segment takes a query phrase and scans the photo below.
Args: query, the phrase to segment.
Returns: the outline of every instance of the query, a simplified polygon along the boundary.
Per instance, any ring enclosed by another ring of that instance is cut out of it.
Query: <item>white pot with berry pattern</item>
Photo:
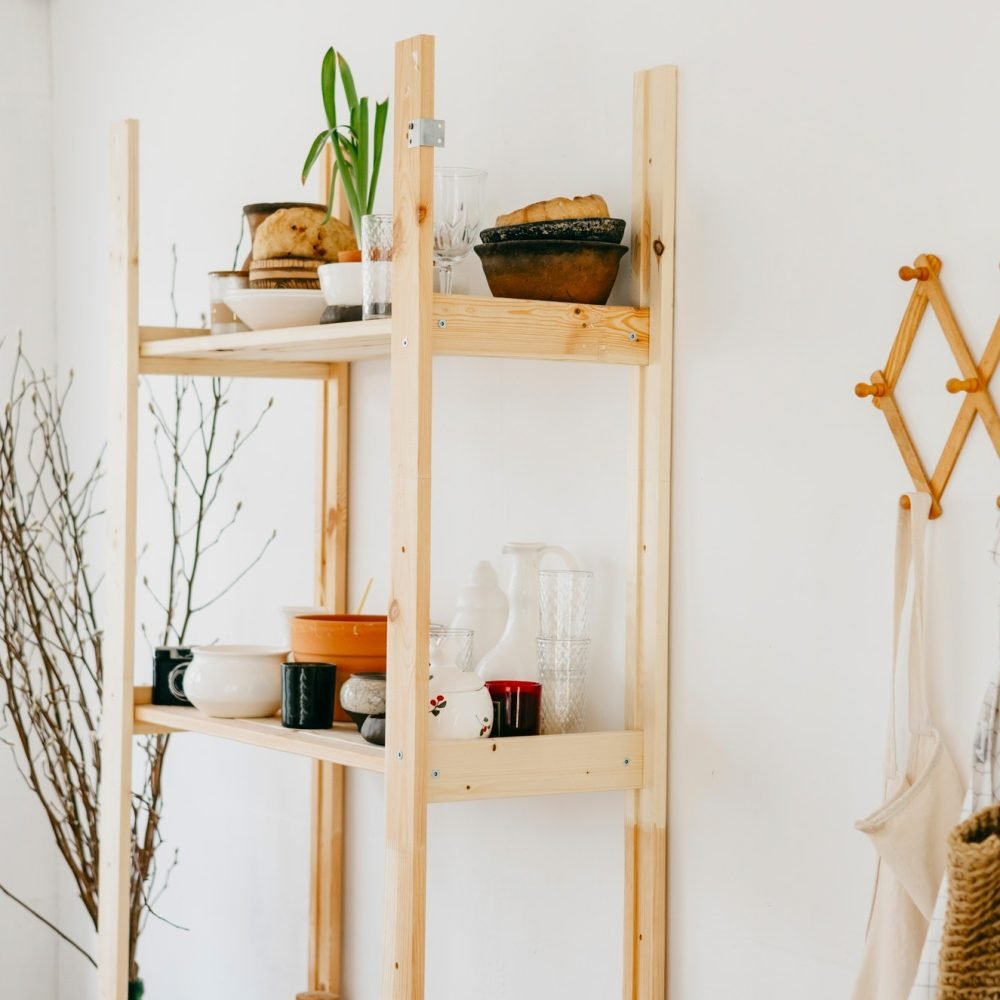
[[[432,666],[429,685],[428,734],[430,739],[471,739],[488,737],[492,727],[493,715],[493,700],[482,679],[475,673],[462,671],[453,667]]]

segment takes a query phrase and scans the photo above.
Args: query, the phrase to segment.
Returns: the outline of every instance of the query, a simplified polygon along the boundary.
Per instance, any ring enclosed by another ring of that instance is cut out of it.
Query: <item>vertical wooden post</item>
[[[128,120],[116,125],[112,139],[111,185],[112,203],[111,295],[108,327],[110,334],[107,393],[112,410],[107,453],[107,509],[108,543],[105,600],[106,626],[102,642],[103,674],[101,741],[98,984],[99,1000],[121,1000],[126,996],[129,973],[129,906],[131,859],[131,801],[135,618],[137,410],[139,339],[138,320],[138,121]]]
[[[341,991],[343,916],[343,867],[346,769],[340,765],[318,761],[313,765],[312,794],[310,933],[308,982],[310,990],[339,995]],[[319,442],[315,602],[336,613],[347,612],[349,452],[349,401],[350,365],[346,363],[330,364],[328,378],[320,385]],[[350,226],[351,221],[343,186],[338,179],[332,214]],[[327,201],[333,158],[329,144],[324,151],[321,200]]]
[[[434,116],[434,42],[431,36],[417,36],[396,45],[394,121],[394,237],[392,272],[391,409],[391,588],[388,630],[387,742],[385,783],[386,827],[385,912],[382,993],[384,1000],[422,1000],[424,994],[427,774],[426,728],[428,689],[428,643],[430,568],[433,147],[407,148],[407,121]]]
[[[341,987],[345,767],[318,761],[313,765],[309,977],[309,989],[339,995]],[[329,377],[321,384],[320,399],[317,525],[315,600],[317,604],[337,613],[346,612],[347,592],[348,456],[349,428],[349,363],[331,364]]]
[[[634,92],[632,251],[633,304],[650,307],[650,353],[648,366],[634,369],[631,391],[631,468],[633,493],[628,592],[626,727],[644,731],[644,786],[627,797],[625,941],[623,997],[627,1000],[662,1000],[666,997],[667,897],[668,721],[671,443],[676,151],[676,68],[660,67],[635,74]]]

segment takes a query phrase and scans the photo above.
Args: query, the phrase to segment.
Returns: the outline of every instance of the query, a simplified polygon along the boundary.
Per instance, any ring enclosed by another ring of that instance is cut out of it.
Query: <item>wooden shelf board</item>
[[[438,355],[585,361],[632,365],[648,364],[649,344],[649,310],[620,306],[600,306],[481,297],[435,295],[434,300],[434,353]],[[203,330],[141,327],[140,370],[147,374],[210,374],[282,377],[323,378],[330,363],[389,357],[391,319],[214,335]]]
[[[567,793],[638,789],[643,785],[643,735],[641,731],[619,731],[483,740],[431,742],[428,755],[431,777],[428,783],[428,801],[432,803]]]
[[[285,729],[277,717],[253,719],[221,719],[205,716],[193,708],[136,704],[134,712],[136,733],[165,732],[189,732],[222,738],[267,749],[291,753],[315,759],[379,772],[384,770],[384,750],[364,741],[354,727],[345,724],[331,730],[313,731]]]
[[[643,785],[643,739],[640,730],[488,740],[432,741],[428,749],[429,803],[580,792],[636,789]],[[286,730],[277,717],[258,719],[212,719],[191,708],[148,704],[146,690],[136,689],[135,734],[190,732],[377,772],[385,771],[384,749],[365,742],[353,728],[343,724],[326,731]]]

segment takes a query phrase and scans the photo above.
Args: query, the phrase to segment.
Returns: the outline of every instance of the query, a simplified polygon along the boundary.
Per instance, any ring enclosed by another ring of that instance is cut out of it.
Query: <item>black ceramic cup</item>
[[[336,680],[336,666],[326,663],[286,663],[282,666],[282,726],[295,729],[330,729],[333,723]]]
[[[183,694],[183,680],[186,669],[192,658],[192,651],[185,647],[156,647],[154,657],[154,675],[152,701],[154,705],[187,706],[191,703]]]

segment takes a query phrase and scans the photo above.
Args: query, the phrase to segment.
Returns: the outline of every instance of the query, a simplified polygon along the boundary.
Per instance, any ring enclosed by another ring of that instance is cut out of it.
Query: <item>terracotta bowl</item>
[[[335,698],[335,720],[350,721],[350,717],[340,704],[340,687],[352,673],[384,673],[386,668],[387,648],[387,618],[383,615],[346,615],[325,614],[297,616],[291,622],[291,644],[295,660],[305,662],[326,662],[337,666]]]
[[[497,297],[572,302],[604,305],[613,289],[621,259],[629,248],[618,244],[561,240],[531,240],[476,245],[474,249],[481,261],[492,294]]]

